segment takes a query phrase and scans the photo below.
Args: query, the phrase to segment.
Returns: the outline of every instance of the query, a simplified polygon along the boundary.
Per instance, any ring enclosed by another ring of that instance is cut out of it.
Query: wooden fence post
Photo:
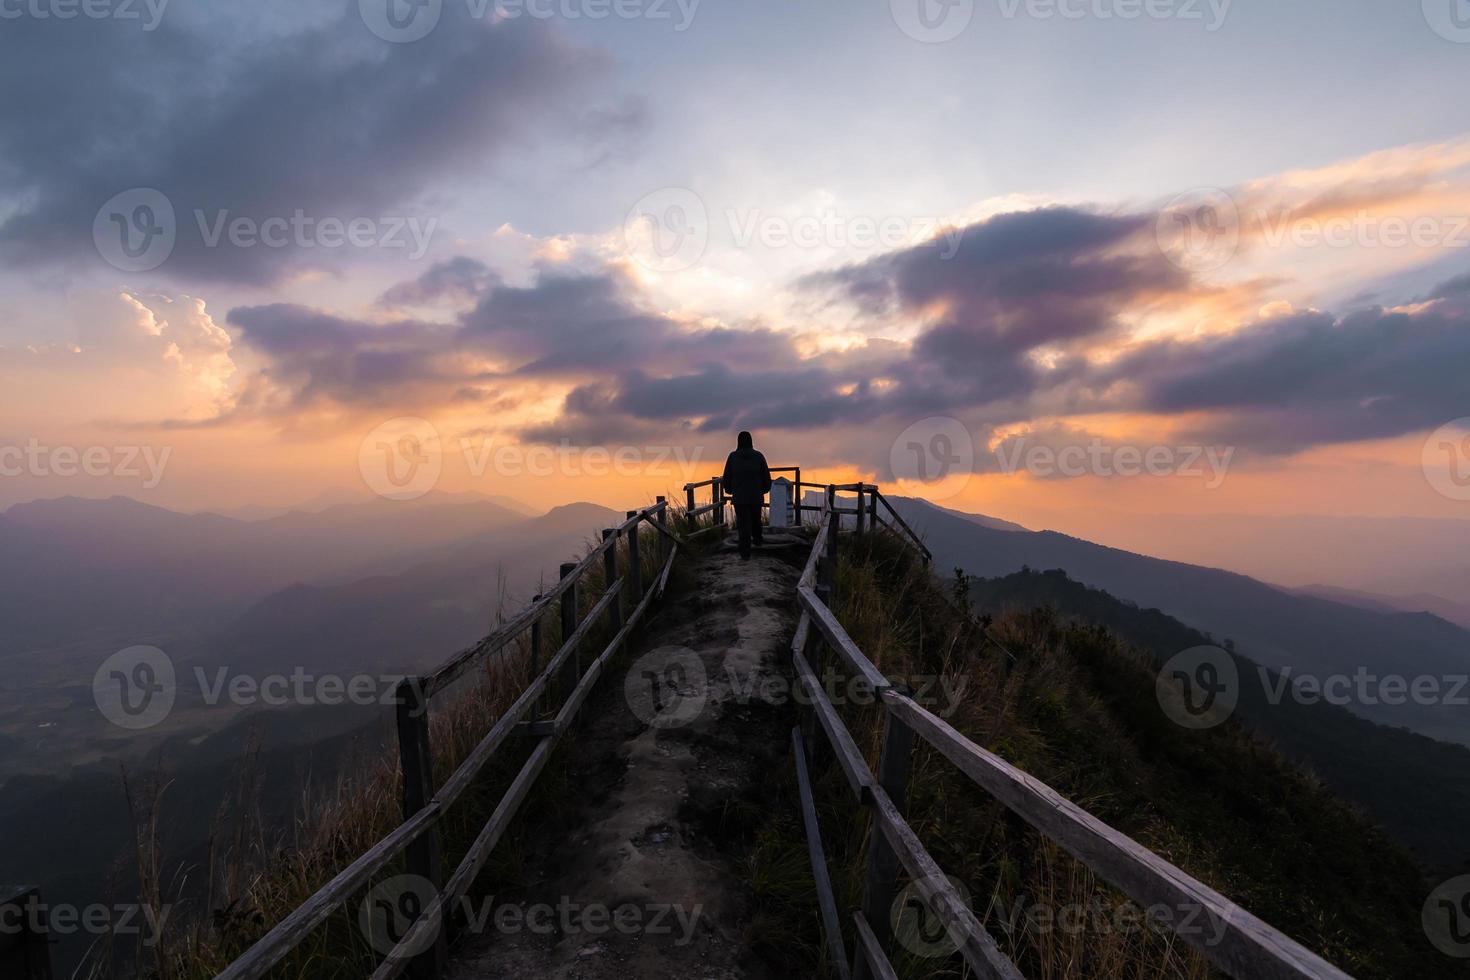
[[[15,980],[52,980],[47,917],[38,889],[27,887],[0,888],[0,975]]]
[[[696,507],[695,492],[692,485],[686,485],[686,520],[688,527],[688,532],[692,533],[697,524],[697,519],[694,514]]]
[[[641,519],[630,530],[628,538],[628,587],[623,591],[630,597],[630,601],[635,607],[643,595],[640,544]],[[626,514],[630,520],[638,515],[639,511],[630,511]]]
[[[531,623],[529,630],[530,636],[530,678],[534,680],[539,675],[542,651],[542,631],[541,616],[538,615]],[[541,698],[538,696],[530,711],[530,715],[533,720],[539,719],[541,715]],[[541,601],[543,595],[537,594],[532,601],[533,606]]]
[[[717,478],[712,481],[712,499],[714,506],[714,523],[722,526],[725,522],[724,507],[724,490],[721,478]]]
[[[604,578],[606,587],[610,587],[618,578],[618,547],[617,540],[620,532],[616,529],[605,529],[602,533],[604,542],[612,541],[604,554]],[[614,635],[621,628],[623,620],[623,599],[624,587],[609,605],[606,618],[608,627]]]
[[[659,495],[656,499],[657,508],[656,519],[661,528],[668,529],[668,514],[667,498]],[[659,567],[661,568],[667,558],[670,542],[667,535],[661,533],[657,535],[659,539]]]
[[[886,949],[890,944],[892,906],[896,897],[899,859],[879,825],[879,818],[874,814],[871,823],[862,911],[880,944]],[[914,736],[912,729],[884,708],[884,732],[878,772],[878,782],[901,815],[907,815],[907,785],[911,767]],[[855,980],[873,980],[865,957],[859,949],[854,961],[852,974]]]
[[[824,601],[830,606],[835,593],[835,586],[838,555],[838,540],[842,516],[838,513],[835,487],[830,484],[827,488],[827,497],[829,513],[829,529],[827,538],[826,573],[827,597]]]
[[[802,486],[801,469],[799,466],[795,468],[795,485],[793,490],[794,496],[794,523],[799,527],[803,523],[802,518],[803,509],[802,502]]]
[[[869,501],[870,517],[869,525],[870,529],[875,530],[878,526],[878,503],[879,493],[877,485],[870,487]]]
[[[865,502],[866,496],[864,490],[864,484],[860,483],[857,486],[857,494],[856,498],[857,502],[856,510],[857,510],[855,527],[856,533],[860,535],[864,533],[865,525],[865,512],[866,514]]]
[[[402,780],[402,811],[405,822],[427,806],[433,795],[433,760],[429,737],[429,700],[421,678],[415,677],[402,680],[397,689],[396,710]],[[436,894],[442,893],[443,884],[441,831],[437,823],[404,850],[407,873],[428,882]],[[442,919],[432,945],[411,961],[406,972],[414,980],[437,980],[444,968],[448,954]]]
[[[580,619],[578,605],[578,583],[573,581],[563,594],[560,605],[562,643],[564,644],[575,632]],[[564,692],[568,695],[573,691],[580,676],[580,650],[568,658],[562,671]],[[560,577],[564,580],[573,574],[577,567],[577,563],[563,563],[560,567]]]

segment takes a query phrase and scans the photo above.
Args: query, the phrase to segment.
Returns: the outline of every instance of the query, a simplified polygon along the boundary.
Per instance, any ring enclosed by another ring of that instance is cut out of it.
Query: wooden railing
[[[877,521],[879,503],[886,503],[875,486],[828,487],[813,547],[796,589],[801,613],[792,646],[793,670],[812,707],[793,734],[799,793],[827,948],[842,980],[895,977],[887,950],[892,939],[890,920],[900,869],[905,870],[976,976],[1019,980],[1020,975],[925,848],[905,818],[907,784],[915,738],[923,740],[1006,807],[1146,909],[1163,907],[1180,912],[1165,923],[1228,975],[1241,978],[1322,978],[1349,980],[1348,975],[1032,777],[979,746],[912,699],[906,689],[889,681],[864,655],[830,609],[842,514],[857,513],[856,530],[863,530],[863,499],[869,502],[869,528],[886,527],[915,547],[926,563],[930,557],[912,530],[888,507],[892,521]],[[872,821],[861,907],[851,918],[857,947],[849,968],[842,929],[821,842],[809,772],[817,729],[821,730],[857,803],[870,811]],[[807,658],[825,644],[871,690],[885,710],[878,773],[874,775]],[[856,508],[838,507],[835,495],[844,489],[858,492]]]
[[[446,911],[464,896],[544,769],[559,739],[568,730],[610,660],[621,648],[654,599],[664,593],[680,542],[668,527],[668,502],[660,496],[654,506],[628,512],[626,523],[603,532],[603,541],[579,562],[562,565],[559,583],[484,639],[455,655],[431,673],[402,681],[397,692],[397,720],[402,778],[403,823],[346,867],[219,974],[216,980],[250,980],[264,976],[355,893],[402,854],[407,872],[431,883],[435,895],[371,975],[372,980],[388,980],[409,970],[416,979],[440,976],[446,959]],[[429,740],[431,700],[486,657],[506,647],[529,630],[533,680],[437,791],[432,785],[433,757]],[[514,733],[535,742],[528,758],[446,883],[443,878],[440,824],[444,816]],[[645,523],[655,530],[663,565],[645,589],[642,580],[640,531]],[[606,587],[584,617],[578,613],[578,582],[601,561]],[[558,604],[563,638],[560,647],[542,664],[540,622]],[[583,667],[580,649],[600,618],[604,617],[614,636],[592,662]],[[539,720],[541,702],[559,681],[568,694],[553,718]],[[626,540],[627,567],[619,573],[619,542]],[[624,618],[623,596],[636,603]]]

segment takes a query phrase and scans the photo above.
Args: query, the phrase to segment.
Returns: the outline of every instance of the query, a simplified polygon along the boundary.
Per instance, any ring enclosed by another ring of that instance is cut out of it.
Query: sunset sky
[[[247,4],[154,0],[132,17],[38,17],[36,3],[8,5],[0,27],[0,283],[0,507],[41,497],[124,495],[182,510],[292,504],[345,488],[365,493],[380,445],[422,453],[437,489],[507,494],[541,507],[581,499],[626,506],[715,473],[738,428],[751,428],[773,464],[801,463],[814,476],[871,480],[1033,526],[1085,529],[1088,513],[1470,515],[1470,446],[1451,423],[1470,415],[1470,34],[1454,3],[1342,0],[1158,2],[1131,19],[1127,0],[1051,4],[980,0],[915,12],[920,0],[747,0],[400,4],[418,40],[396,35],[383,0],[252,0]],[[1141,458],[1160,472],[1117,476]]]

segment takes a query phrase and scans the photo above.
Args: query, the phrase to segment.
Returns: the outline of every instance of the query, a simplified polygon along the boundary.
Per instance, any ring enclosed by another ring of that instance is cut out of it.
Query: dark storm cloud
[[[1290,452],[1314,445],[1393,436],[1435,427],[1465,414],[1470,403],[1470,317],[1444,304],[1412,312],[1388,312],[1378,308],[1356,311],[1340,318],[1315,312],[1267,321],[1216,339],[1156,342],[1111,365],[1101,380],[1122,383],[1138,391],[1129,407],[1165,414],[1208,412],[1211,421],[1202,428],[1214,438],[1269,452]]]
[[[367,324],[286,305],[235,310],[230,316],[245,343],[268,357],[273,378],[290,383],[300,399],[331,398],[347,402],[440,385],[443,402],[467,387],[542,378],[572,383],[559,417],[521,434],[527,439],[586,443],[687,435],[745,427],[774,431],[883,432],[932,415],[954,415],[981,433],[1038,418],[1113,412],[1191,416],[1195,439],[1268,454],[1428,429],[1465,414],[1470,394],[1470,315],[1462,308],[1460,279],[1438,288],[1444,298],[1397,313],[1374,307],[1339,316],[1313,312],[1248,325],[1227,336],[1145,341],[1102,363],[1087,356],[1117,317],[1162,294],[1186,294],[1194,287],[1182,272],[1163,268],[1135,238],[1148,221],[1056,209],[998,217],[967,231],[968,265],[947,266],[916,248],[810,279],[847,290],[861,302],[893,307],[901,316],[942,301],[945,314],[909,344],[875,338],[846,349],[803,354],[788,333],[762,329],[706,328],[653,311],[632,281],[613,271],[592,275],[546,274],[530,286],[506,286],[470,260],[445,264],[444,282],[459,282],[455,268],[487,284],[478,304],[451,324]]]
[[[1470,273],[1439,284],[1432,292],[1432,298],[1470,297]]]
[[[563,374],[580,370],[618,372],[640,367],[674,370],[716,362],[756,366],[783,358],[796,359],[796,351],[788,335],[764,329],[693,328],[644,307],[633,286],[623,277],[610,273],[599,275],[544,275],[535,285],[527,287],[496,286],[464,320],[462,342],[517,361],[519,374]]]
[[[232,310],[227,322],[237,330],[239,341],[265,356],[270,365],[262,371],[263,379],[290,393],[290,407],[299,408],[328,402],[342,404],[387,402],[426,385],[452,385],[454,390],[472,375],[457,365],[450,350],[451,332],[442,326],[411,321],[382,325],[367,324],[289,303]]]
[[[6,21],[0,36],[0,73],[7,81],[7,97],[0,106],[0,214],[11,211],[0,225],[0,254],[16,264],[95,258],[91,226],[99,207],[120,191],[147,186],[165,194],[176,210],[179,240],[163,271],[227,280],[269,282],[293,260],[329,261],[324,249],[206,247],[194,211],[264,220],[303,211],[311,218],[437,218],[415,201],[433,180],[486,157],[551,108],[564,108],[566,94],[604,69],[606,57],[562,42],[552,27],[526,19],[495,26],[469,18],[462,4],[445,4],[444,21],[429,37],[412,44],[388,44],[372,36],[356,16],[356,4],[342,3],[342,18],[326,26],[271,37],[269,43],[221,41],[222,32],[192,33],[169,17],[154,31],[123,31],[106,21],[23,18]],[[558,123],[575,129],[579,117],[563,112]]]
[[[915,313],[937,308],[944,312],[916,343],[917,355],[962,372],[991,357],[1013,360],[1017,354],[1046,344],[1072,341],[1111,329],[1117,312],[1142,294],[1188,291],[1191,280],[1158,250],[1124,250],[1153,226],[1150,215],[1106,215],[1060,207],[997,216],[964,229],[957,252],[950,257],[934,244],[923,244],[843,269],[808,277],[803,283],[810,288],[834,287],[871,312]]]

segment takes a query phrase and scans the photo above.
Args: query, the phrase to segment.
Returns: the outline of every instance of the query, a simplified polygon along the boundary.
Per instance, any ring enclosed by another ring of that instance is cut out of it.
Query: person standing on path
[[[762,500],[772,487],[771,471],[763,454],[754,449],[752,434],[746,430],[738,434],[737,449],[728,455],[722,479],[722,489],[733,498],[740,557],[747,560],[751,557],[752,545],[762,545]]]

